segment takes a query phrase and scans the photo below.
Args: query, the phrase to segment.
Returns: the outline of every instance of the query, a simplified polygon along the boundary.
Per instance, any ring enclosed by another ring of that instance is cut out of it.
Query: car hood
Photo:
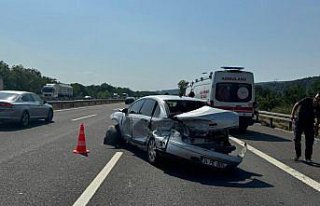
[[[230,128],[235,128],[239,126],[239,117],[237,113],[231,111],[214,108],[208,106],[204,106],[200,108],[189,112],[188,112],[177,115],[173,117],[182,122],[191,129],[194,128],[194,130],[206,130],[204,131],[212,130]]]

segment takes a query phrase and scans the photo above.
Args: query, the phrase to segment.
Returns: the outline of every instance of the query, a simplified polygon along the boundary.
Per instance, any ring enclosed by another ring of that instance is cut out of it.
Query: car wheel
[[[121,133],[120,128],[118,124],[117,124],[114,126],[117,133],[118,133],[119,137],[121,137]]]
[[[124,145],[124,141],[122,137],[121,136],[120,129],[118,125],[114,125],[116,126],[110,126],[107,130],[103,143],[106,145],[112,145],[116,147],[122,146]]]
[[[148,161],[152,164],[156,164],[159,160],[158,154],[156,148],[156,143],[154,138],[152,137],[151,139],[150,137],[147,148]]]
[[[124,146],[125,142],[125,141],[122,136],[121,133],[120,127],[117,123],[117,125],[115,125],[115,129],[117,134],[117,145],[120,146]]]
[[[24,111],[21,117],[21,118],[20,122],[21,126],[25,127],[29,125],[30,117],[28,112],[26,111]]]
[[[51,108],[48,112],[47,118],[44,120],[47,122],[51,122],[53,118],[53,111]]]

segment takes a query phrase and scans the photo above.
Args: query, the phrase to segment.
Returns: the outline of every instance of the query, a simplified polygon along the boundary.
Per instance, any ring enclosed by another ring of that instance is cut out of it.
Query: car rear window
[[[199,101],[181,100],[167,100],[165,101],[169,109],[171,117],[173,115],[174,115],[178,114],[192,111],[200,108],[207,105],[206,102]]]
[[[13,93],[9,93],[5,92],[7,93],[2,92],[2,94],[0,91],[0,100],[4,100],[11,101],[15,99],[18,95],[18,94]]]

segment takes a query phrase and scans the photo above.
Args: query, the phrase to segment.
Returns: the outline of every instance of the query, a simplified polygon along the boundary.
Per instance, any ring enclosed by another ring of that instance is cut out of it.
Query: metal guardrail
[[[66,100],[54,101],[56,100],[51,101],[47,101],[48,103],[52,105],[55,110],[58,109],[76,108],[77,107],[89,106],[105,104],[108,104],[121,102],[125,101],[122,99],[95,99],[91,100]]]
[[[256,117],[258,122],[265,122],[271,127],[284,128],[291,131],[293,130],[292,125],[293,127],[293,122],[291,119],[291,115],[286,114],[276,113],[264,111],[259,111],[258,115]],[[320,137],[319,133],[316,133],[315,137],[317,141],[320,141]],[[284,126],[283,124],[284,122]]]
[[[274,127],[275,125],[275,120],[281,122],[286,122],[284,123],[288,125],[287,126],[288,130],[292,130],[292,124],[291,115],[286,114],[276,113],[264,111],[259,111],[257,117],[256,115],[257,121],[261,121],[263,119],[267,119],[270,127]]]

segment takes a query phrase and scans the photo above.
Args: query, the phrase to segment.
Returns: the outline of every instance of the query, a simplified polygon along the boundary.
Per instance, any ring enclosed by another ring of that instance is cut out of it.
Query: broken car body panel
[[[180,120],[184,122],[189,127],[195,127],[199,128],[199,126],[204,130],[218,129],[235,128],[239,126],[239,117],[237,113],[224,110],[210,107],[208,106],[204,106],[200,108],[189,112],[177,115],[175,117]]]
[[[165,153],[214,167],[222,168],[229,167],[234,167],[241,163],[246,151],[246,146],[234,145],[229,144],[228,129],[238,127],[239,119],[237,113],[229,111],[214,108],[207,106],[203,106],[197,109],[179,114],[171,115],[167,113],[166,115],[161,114],[156,117],[128,113],[128,109],[117,111],[111,115],[111,119],[115,120],[119,126],[121,135],[128,142],[139,143],[146,146],[148,141],[151,137],[155,139],[157,150]],[[164,101],[157,101],[158,104],[165,104],[165,98]],[[177,101],[186,98],[176,97]],[[153,98],[151,97],[142,98],[142,99]],[[161,107],[165,108],[166,104]],[[153,99],[158,100],[158,98]]]

